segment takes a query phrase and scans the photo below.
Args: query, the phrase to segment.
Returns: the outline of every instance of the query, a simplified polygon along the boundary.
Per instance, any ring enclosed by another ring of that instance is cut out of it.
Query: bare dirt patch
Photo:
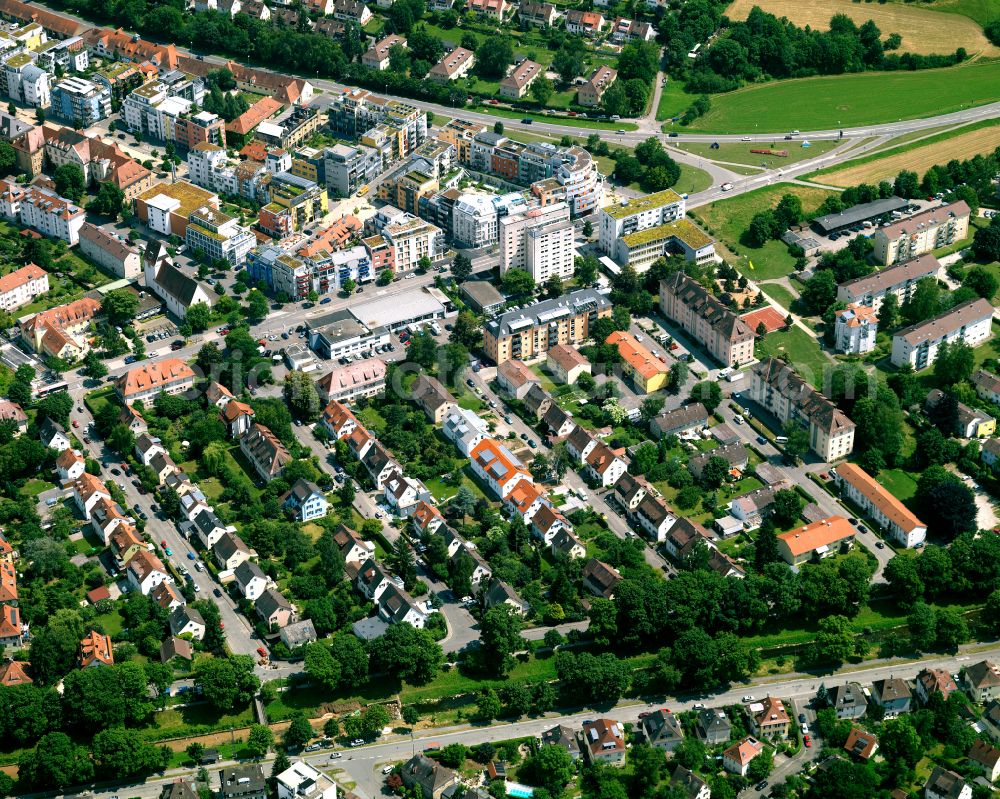
[[[981,53],[991,56],[1000,55],[1000,50],[989,42],[976,22],[966,17],[912,6],[892,3],[883,4],[855,3],[850,0],[813,0],[807,3],[800,0],[735,0],[725,12],[733,20],[744,20],[755,5],[779,17],[786,17],[800,27],[808,25],[817,30],[827,30],[832,16],[839,13],[849,16],[859,25],[871,19],[878,26],[884,37],[897,32],[903,39],[898,52],[910,52],[920,54],[951,54],[959,47],[964,47],[970,54]]]

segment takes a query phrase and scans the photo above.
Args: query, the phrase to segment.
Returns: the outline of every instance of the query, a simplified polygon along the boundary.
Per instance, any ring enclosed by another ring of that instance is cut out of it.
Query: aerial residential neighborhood
[[[605,0],[307,0],[0,0],[0,694],[0,797],[147,799],[984,799],[1000,796],[1000,12],[994,0],[881,1]]]

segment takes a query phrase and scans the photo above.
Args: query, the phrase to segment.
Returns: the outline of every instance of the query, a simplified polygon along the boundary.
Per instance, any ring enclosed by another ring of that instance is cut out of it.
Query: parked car
[[[217,598],[222,598],[222,593],[220,589],[216,587],[216,588],[213,589],[213,595]]]

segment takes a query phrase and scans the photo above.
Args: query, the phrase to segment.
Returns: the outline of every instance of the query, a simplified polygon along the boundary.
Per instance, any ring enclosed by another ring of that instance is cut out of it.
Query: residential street
[[[832,675],[765,678],[715,693],[642,703],[627,699],[612,708],[604,707],[578,710],[568,714],[478,726],[465,725],[415,733],[390,735],[375,744],[341,750],[342,757],[331,761],[330,750],[304,755],[304,759],[342,782],[357,783],[352,790],[363,799],[373,799],[383,794],[381,768],[385,764],[407,759],[416,751],[457,742],[470,745],[536,735],[558,724],[579,728],[584,720],[593,718],[596,712],[623,722],[637,722],[639,713],[654,707],[668,707],[675,712],[691,710],[696,703],[713,707],[740,704],[743,696],[749,693],[757,698],[768,695],[792,701],[791,707],[800,713],[803,704],[813,698],[820,684],[830,687],[855,681],[867,684],[890,676],[912,680],[922,668],[944,668],[954,673],[970,661],[1000,658],[1000,645],[983,650],[972,645],[961,648],[958,657],[933,657],[918,661],[893,660],[869,665],[865,668],[849,667]],[[95,793],[126,795],[131,799],[157,799],[164,783],[177,776],[193,774],[193,769],[175,769],[162,778],[132,785],[122,785],[104,789]],[[817,744],[801,756],[810,757],[820,748]],[[69,794],[65,799],[74,799],[88,794]]]

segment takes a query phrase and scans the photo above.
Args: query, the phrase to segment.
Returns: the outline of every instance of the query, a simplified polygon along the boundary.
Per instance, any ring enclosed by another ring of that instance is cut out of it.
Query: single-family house
[[[206,632],[206,625],[199,611],[190,607],[182,606],[174,609],[169,618],[170,627],[173,635],[178,637],[188,634],[195,640],[202,640]]]
[[[601,718],[584,723],[582,733],[583,742],[582,747],[586,759],[593,764],[601,763],[616,766],[623,766],[625,761],[626,747],[623,725],[619,722],[605,718]]]
[[[581,575],[583,587],[594,595],[608,599],[614,599],[615,590],[623,578],[620,572],[615,568],[595,558],[591,558],[584,566]]]
[[[239,564],[233,571],[235,581],[243,597],[251,602],[255,602],[267,588],[268,582],[267,578],[258,565],[253,561],[248,559]]]
[[[763,752],[765,745],[751,736],[747,736],[723,752],[723,767],[727,772],[746,777],[751,761]]]
[[[752,730],[757,737],[770,739],[781,738],[787,738],[790,726],[790,718],[781,700],[767,695],[763,700],[749,703],[746,708]]]
[[[974,702],[985,703],[991,700],[1000,698],[1000,667],[988,660],[983,660],[964,668],[961,673],[962,685]]]
[[[852,725],[843,749],[853,756],[861,760],[866,761],[870,760],[878,748],[878,744],[876,736],[872,733]]]
[[[310,481],[299,477],[284,498],[283,506],[295,510],[297,520],[304,523],[326,516],[330,505],[318,487]]]
[[[233,532],[227,531],[216,541],[212,549],[214,560],[222,571],[232,571],[244,562],[250,559],[253,553],[240,536]]]
[[[924,799],[972,799],[972,787],[958,774],[936,765],[924,786]]]
[[[1000,748],[978,738],[973,744],[968,756],[969,760],[983,771],[990,782],[996,783],[1000,775]]]
[[[672,752],[680,745],[684,737],[682,727],[674,714],[667,709],[660,709],[651,713],[641,720],[640,724],[646,743],[666,752]]]
[[[255,602],[254,608],[260,619],[272,630],[279,629],[290,623],[294,617],[294,608],[282,594],[273,588],[267,588]]]
[[[874,702],[883,708],[885,717],[890,718],[909,712],[912,696],[909,684],[905,680],[893,677],[873,681],[871,695]]]

